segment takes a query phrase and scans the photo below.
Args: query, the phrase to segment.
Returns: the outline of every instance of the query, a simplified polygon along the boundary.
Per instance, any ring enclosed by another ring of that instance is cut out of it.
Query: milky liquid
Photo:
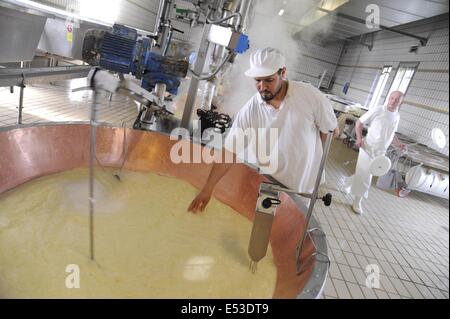
[[[120,183],[113,175],[113,170],[97,170],[95,185],[95,261],[89,261],[89,250],[88,170],[83,168],[39,178],[0,195],[0,298],[271,298],[275,287],[276,269],[270,247],[267,256],[258,265],[257,274],[250,273],[247,250],[252,226],[251,222],[222,203],[212,198],[204,213],[196,214],[187,213],[187,207],[198,191],[188,183],[178,179],[150,173],[122,171]]]

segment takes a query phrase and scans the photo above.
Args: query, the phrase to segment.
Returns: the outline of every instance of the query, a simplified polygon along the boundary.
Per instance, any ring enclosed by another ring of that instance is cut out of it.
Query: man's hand
[[[203,211],[207,205],[211,197],[213,190],[215,186],[219,181],[230,169],[234,164],[230,163],[226,163],[220,164],[215,163],[212,168],[207,181],[198,195],[194,199],[189,206],[188,211],[195,213],[199,211]]]
[[[202,212],[205,208],[209,202],[211,197],[212,193],[211,191],[205,190],[203,189],[194,199],[191,203],[188,209],[189,212],[197,213],[198,211]]]
[[[340,136],[340,132],[339,127],[336,127],[333,132],[333,136],[334,138],[338,138]]]
[[[362,139],[357,139],[355,143],[355,144],[358,148],[362,148],[364,147],[364,143]]]

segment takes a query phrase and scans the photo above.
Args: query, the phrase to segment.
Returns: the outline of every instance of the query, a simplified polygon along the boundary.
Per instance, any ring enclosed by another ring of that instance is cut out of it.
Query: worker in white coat
[[[318,172],[323,150],[322,144],[330,131],[335,131],[335,137],[338,133],[336,117],[332,107],[328,100],[318,89],[307,83],[286,80],[286,67],[285,58],[277,49],[267,48],[255,52],[251,55],[250,62],[251,67],[245,74],[253,79],[258,91],[237,114],[225,141],[225,147],[237,155],[240,150],[232,147],[233,142],[244,129],[264,129],[257,139],[273,128],[278,132],[276,147],[268,146],[271,152],[270,157],[270,163],[275,158],[276,167],[271,167],[270,175],[289,188],[301,192],[312,192]],[[193,212],[203,211],[209,201],[215,186],[222,177],[226,174],[233,164],[215,163],[206,183],[198,195],[192,202],[188,210]],[[266,173],[263,168],[261,172]]]
[[[399,109],[403,101],[404,96],[402,92],[398,91],[394,91],[389,95],[387,106],[379,105],[371,109],[358,119],[355,126],[356,140],[355,145],[360,148],[355,173],[345,181],[345,191],[354,195],[354,201],[352,207],[354,212],[358,214],[363,214],[362,204],[363,198],[367,198],[372,179],[370,168],[371,161],[378,156],[385,154],[388,148],[395,139],[395,143],[401,144],[395,136],[395,132],[397,131],[400,119]],[[370,125],[367,135],[363,140],[362,133],[363,125]]]

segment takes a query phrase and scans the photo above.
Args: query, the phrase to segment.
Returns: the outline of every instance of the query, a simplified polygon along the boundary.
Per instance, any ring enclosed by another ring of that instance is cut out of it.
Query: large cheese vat
[[[59,124],[43,124],[0,128],[0,194],[38,177],[79,167],[87,167],[89,159],[89,143],[90,126],[86,123],[61,123]],[[312,232],[305,245],[301,257],[302,262],[310,261],[299,276],[296,272],[296,248],[304,229],[306,208],[297,196],[281,193],[282,204],[278,207],[271,234],[270,241],[277,270],[276,286],[272,298],[318,298],[323,291],[328,269],[328,263],[311,257],[317,250],[323,254],[327,253],[325,236],[319,232]],[[210,164],[203,163],[195,164],[174,164],[170,159],[170,150],[177,141],[172,141],[168,135],[161,133],[140,131],[128,129],[126,133],[129,149],[124,168],[131,170],[167,174],[188,182],[198,188],[204,184],[209,173]],[[253,221],[260,182],[267,181],[277,182],[269,177],[260,175],[256,170],[244,164],[236,164],[218,184],[213,194],[216,198],[247,218]],[[105,166],[120,167],[122,163],[122,147],[124,135],[123,128],[102,125],[97,128],[97,154]],[[319,228],[316,220],[312,218],[309,228]],[[202,146],[185,141],[195,148]]]

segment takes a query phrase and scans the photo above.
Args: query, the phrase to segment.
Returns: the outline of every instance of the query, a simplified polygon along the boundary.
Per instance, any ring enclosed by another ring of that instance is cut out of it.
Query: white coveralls
[[[372,175],[370,171],[370,163],[374,157],[385,154],[393,139],[398,128],[400,117],[399,111],[391,112],[384,106],[380,105],[373,108],[360,117],[359,121],[364,124],[371,124],[364,142],[364,147],[360,148],[356,167],[355,174],[346,180],[346,186],[351,188],[351,193],[356,197],[367,198],[372,179]]]
[[[319,168],[323,150],[319,132],[327,133],[334,130],[337,126],[337,120],[330,102],[320,91],[309,84],[290,80],[286,97],[279,109],[275,109],[270,105],[263,101],[259,93],[255,94],[237,114],[225,142],[225,148],[237,154],[240,159],[260,167],[263,173],[269,174],[289,188],[301,192],[312,192]],[[261,163],[261,159],[253,150],[255,140],[263,144],[267,144],[270,128],[278,131],[277,145],[270,145],[270,162],[277,167],[269,167],[272,171],[268,172]],[[263,129],[254,136],[250,142],[237,149],[233,148],[233,140],[239,135],[239,131],[247,129]],[[244,148],[249,152],[247,158],[243,158]]]

